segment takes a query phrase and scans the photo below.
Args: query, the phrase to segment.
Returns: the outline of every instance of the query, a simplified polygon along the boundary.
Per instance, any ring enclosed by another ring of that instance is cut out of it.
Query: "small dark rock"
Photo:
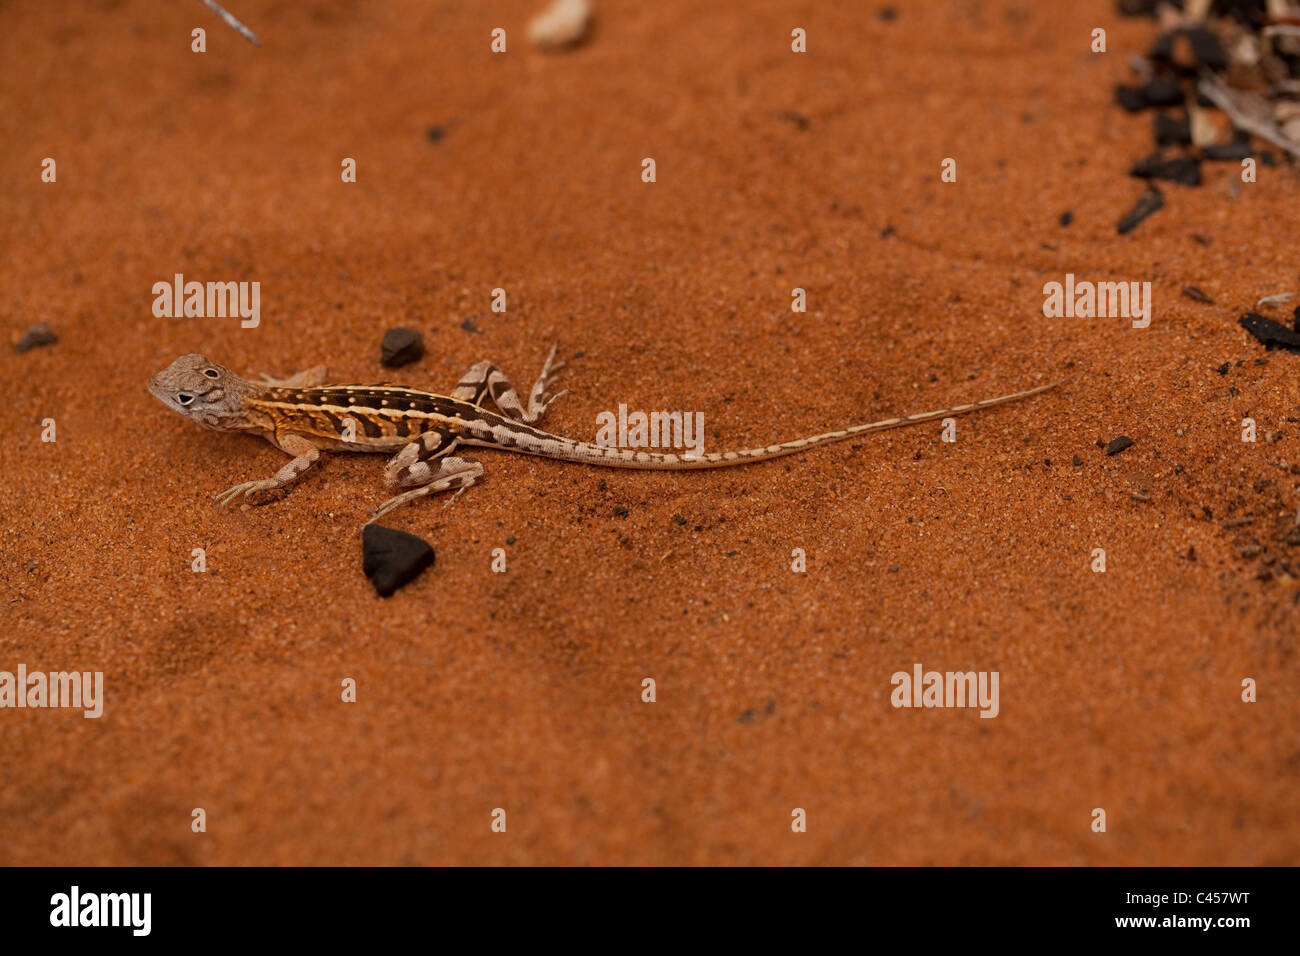
[[[1141,88],[1123,85],[1118,85],[1115,89],[1115,97],[1118,104],[1128,112],[1138,112],[1147,108],[1148,104]]]
[[[629,510],[624,506],[616,506],[614,509],[614,515],[621,518],[628,516]]]
[[[1141,94],[1148,105],[1154,107],[1174,106],[1183,104],[1185,100],[1184,90],[1176,80],[1166,79],[1154,79],[1140,87]]]
[[[481,334],[481,331],[470,318],[466,318],[461,324],[461,328],[465,331],[472,334]]]
[[[448,130],[444,127],[439,125],[435,125],[428,128],[426,135],[430,142],[436,143],[442,140],[447,134]]]
[[[1077,467],[1082,465],[1083,463],[1079,455],[1074,453],[1072,460],[1073,465]]]
[[[1134,229],[1145,219],[1164,206],[1163,194],[1159,190],[1152,187],[1138,199],[1132,210],[1117,223],[1117,233],[1126,234]]]
[[[1238,161],[1252,156],[1252,149],[1249,142],[1234,142],[1223,144],[1214,144],[1203,147],[1202,151],[1204,158],[1208,161]]]
[[[1184,34],[1190,43],[1193,55],[1198,65],[1213,71],[1225,70],[1229,63],[1227,53],[1218,37],[1205,27],[1198,26],[1185,29]]]
[[[1181,156],[1168,159],[1156,153],[1145,158],[1132,167],[1129,174],[1135,177],[1149,179],[1162,179],[1185,185],[1196,187],[1201,185],[1202,179],[1199,161],[1193,157]]]
[[[34,348],[55,344],[59,339],[46,322],[41,322],[27,329],[16,346],[18,353],[24,353]]]
[[[1231,362],[1224,362],[1222,365],[1216,368],[1216,372],[1222,376],[1226,376],[1231,368]]]
[[[1275,321],[1252,312],[1239,317],[1238,323],[1269,349],[1282,348],[1294,353],[1300,353],[1300,333]]]
[[[1118,7],[1120,13],[1126,16],[1133,17],[1146,16],[1155,18],[1159,0],[1119,0]]]
[[[1112,456],[1121,452],[1132,446],[1134,443],[1132,439],[1126,436],[1118,436],[1110,441],[1106,447],[1106,455]]]
[[[424,570],[434,564],[435,550],[425,541],[408,533],[369,523],[363,529],[363,571],[371,580],[378,594],[383,597],[391,596],[394,592],[413,580]]]
[[[1063,227],[1069,226],[1072,222],[1074,217],[1072,211],[1068,210],[1060,214],[1059,220],[1059,224]]]
[[[672,515],[672,519],[677,525],[682,526],[686,525],[686,520],[683,515],[677,514]]]
[[[381,343],[381,364],[386,367],[399,367],[417,361],[425,353],[421,334],[417,331],[400,327],[386,330]]]
[[[791,110],[777,112],[776,117],[781,120],[790,123],[803,132],[809,128],[809,121],[807,117],[801,113]]]
[[[1190,145],[1192,141],[1190,126],[1190,121],[1187,117],[1178,118],[1165,113],[1157,113],[1154,120],[1154,136],[1157,146],[1184,145]]]

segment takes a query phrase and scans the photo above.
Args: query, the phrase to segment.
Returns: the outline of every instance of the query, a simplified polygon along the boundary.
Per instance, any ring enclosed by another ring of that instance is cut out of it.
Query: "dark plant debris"
[[[1283,349],[1300,355],[1300,332],[1273,320],[1253,312],[1249,312],[1238,319],[1238,323],[1249,333],[1265,345],[1266,349]]]
[[[1184,285],[1181,291],[1183,295],[1195,301],[1207,304],[1214,304],[1214,300],[1199,288],[1191,285]]]
[[[1117,232],[1122,235],[1130,232],[1138,226],[1141,222],[1164,206],[1163,194],[1153,186],[1139,198],[1130,212],[1120,220],[1117,226]]]
[[[1131,175],[1198,186],[1201,182],[1200,162],[1240,162],[1255,157],[1262,166],[1276,162],[1271,151],[1256,149],[1252,141],[1261,141],[1287,151],[1300,160],[1300,56],[1300,18],[1278,15],[1273,5],[1262,0],[1213,0],[1207,3],[1187,3],[1164,0],[1118,0],[1118,11],[1127,16],[1151,17],[1162,26],[1145,56],[1134,56],[1130,61],[1138,82],[1115,87],[1116,103],[1130,113],[1153,110],[1153,137],[1157,148],[1178,147],[1186,153],[1169,159],[1157,153],[1134,165]],[[1133,228],[1141,218],[1131,214],[1120,225],[1121,234]]]
[[[1106,446],[1106,452],[1107,456],[1112,456],[1121,452],[1131,447],[1134,443],[1132,439],[1126,436],[1121,435],[1111,440]]]
[[[1160,153],[1155,153],[1138,162],[1130,171],[1130,175],[1140,178],[1165,180],[1193,187],[1200,186],[1202,182],[1200,161],[1190,156],[1179,156],[1167,158]]]

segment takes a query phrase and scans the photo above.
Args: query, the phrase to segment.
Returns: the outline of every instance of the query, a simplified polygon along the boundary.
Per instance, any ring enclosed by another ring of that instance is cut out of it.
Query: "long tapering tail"
[[[861,435],[967,413],[1027,398],[1056,387],[1061,381],[1015,393],[976,402],[928,412],[892,418],[766,446],[718,453],[708,453],[695,457],[670,453],[601,446],[536,430],[536,437],[527,439],[517,436],[510,446],[514,451],[600,466],[646,470],[694,470],[733,466],[768,460]],[[496,445],[494,441],[475,442],[471,440],[469,444]]]

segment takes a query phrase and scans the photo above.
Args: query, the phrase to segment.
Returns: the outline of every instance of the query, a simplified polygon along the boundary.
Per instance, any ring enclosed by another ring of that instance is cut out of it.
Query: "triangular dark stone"
[[[387,597],[414,579],[435,561],[435,550],[426,542],[415,535],[369,523],[363,530],[364,573],[369,577],[380,596]]]

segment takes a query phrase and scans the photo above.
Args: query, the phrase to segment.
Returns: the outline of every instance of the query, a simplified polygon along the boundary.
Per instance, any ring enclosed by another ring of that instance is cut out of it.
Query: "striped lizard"
[[[326,385],[327,369],[319,365],[282,380],[263,375],[264,383],[248,381],[198,353],[185,354],[150,379],[149,389],[163,404],[209,430],[258,434],[294,458],[271,478],[240,483],[215,496],[220,505],[287,487],[320,460],[321,451],[396,453],[387,464],[383,477],[390,491],[405,490],[379,505],[370,522],[421,496],[456,489],[448,504],[485,474],[480,462],[452,454],[461,446],[480,446],[589,465],[649,470],[695,470],[759,462],[873,432],[961,414],[1033,396],[1060,384],[1054,383],[995,398],[924,413],[895,417],[762,447],[691,456],[608,447],[549,433],[534,426],[562,392],[546,397],[551,375],[560,369],[553,347],[525,405],[505,375],[489,360],[473,365],[448,396],[388,385]],[[489,397],[500,412],[483,407]]]

